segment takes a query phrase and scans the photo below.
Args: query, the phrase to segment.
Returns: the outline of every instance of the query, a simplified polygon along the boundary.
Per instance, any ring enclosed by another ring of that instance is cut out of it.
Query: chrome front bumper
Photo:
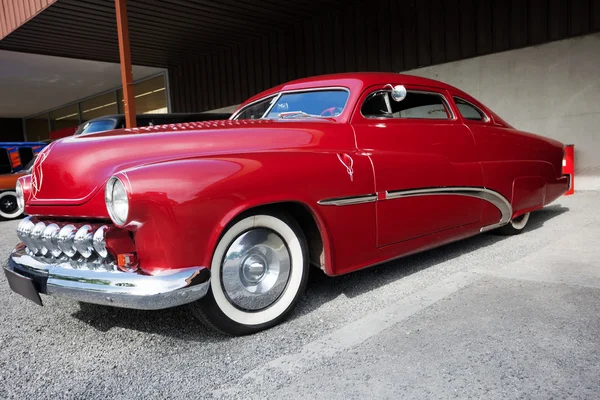
[[[197,267],[173,270],[167,270],[159,274],[151,276],[134,273],[117,271],[104,271],[85,269],[74,269],[67,263],[54,263],[48,262],[44,259],[28,255],[21,244],[12,253],[4,269],[31,280],[37,292],[50,295],[63,297],[86,303],[90,303],[135,309],[151,310],[168,308],[192,302],[205,296],[209,288],[210,280],[210,271],[204,267]]]

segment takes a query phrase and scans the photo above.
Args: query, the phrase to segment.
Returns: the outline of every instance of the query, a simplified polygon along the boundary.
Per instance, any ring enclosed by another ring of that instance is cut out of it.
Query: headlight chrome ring
[[[121,226],[126,224],[129,213],[129,203],[128,194],[124,184],[118,177],[114,176],[108,180],[105,190],[105,202],[110,217],[116,225]]]
[[[17,180],[15,191],[16,192],[17,204],[18,207],[21,212],[24,212],[25,205],[24,194],[23,188],[20,180]]]

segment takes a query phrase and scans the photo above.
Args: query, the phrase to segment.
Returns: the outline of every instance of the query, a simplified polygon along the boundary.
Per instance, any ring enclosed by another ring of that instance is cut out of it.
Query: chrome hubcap
[[[260,254],[254,254],[249,256],[243,261],[242,266],[242,280],[246,287],[249,284],[255,284],[261,281],[264,276],[267,269],[267,262],[265,258]]]
[[[232,304],[242,310],[257,311],[269,307],[281,296],[289,279],[291,268],[291,259],[289,251],[282,238],[272,230],[263,228],[257,228],[245,232],[236,238],[227,250],[222,264],[221,281],[225,293]]]

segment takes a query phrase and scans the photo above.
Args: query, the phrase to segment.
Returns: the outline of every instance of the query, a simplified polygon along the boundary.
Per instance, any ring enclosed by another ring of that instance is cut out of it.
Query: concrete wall
[[[600,33],[588,35],[541,45],[413,70],[406,73],[442,80],[461,89],[477,98],[518,129],[536,133],[559,140],[566,144],[574,144],[576,153],[576,173],[575,184],[576,190],[600,190]]]

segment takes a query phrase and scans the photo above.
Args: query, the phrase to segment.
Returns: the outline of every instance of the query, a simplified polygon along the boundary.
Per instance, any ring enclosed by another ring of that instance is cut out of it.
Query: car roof
[[[379,84],[392,83],[400,83],[408,85],[429,86],[444,89],[450,89],[463,93],[458,89],[445,83],[431,79],[413,75],[384,72],[365,72],[351,73],[344,73],[323,75],[299,79],[284,83],[262,92],[245,101],[243,105],[247,104],[265,96],[282,91],[297,90],[322,87],[347,87],[351,90],[362,90],[363,88]]]

